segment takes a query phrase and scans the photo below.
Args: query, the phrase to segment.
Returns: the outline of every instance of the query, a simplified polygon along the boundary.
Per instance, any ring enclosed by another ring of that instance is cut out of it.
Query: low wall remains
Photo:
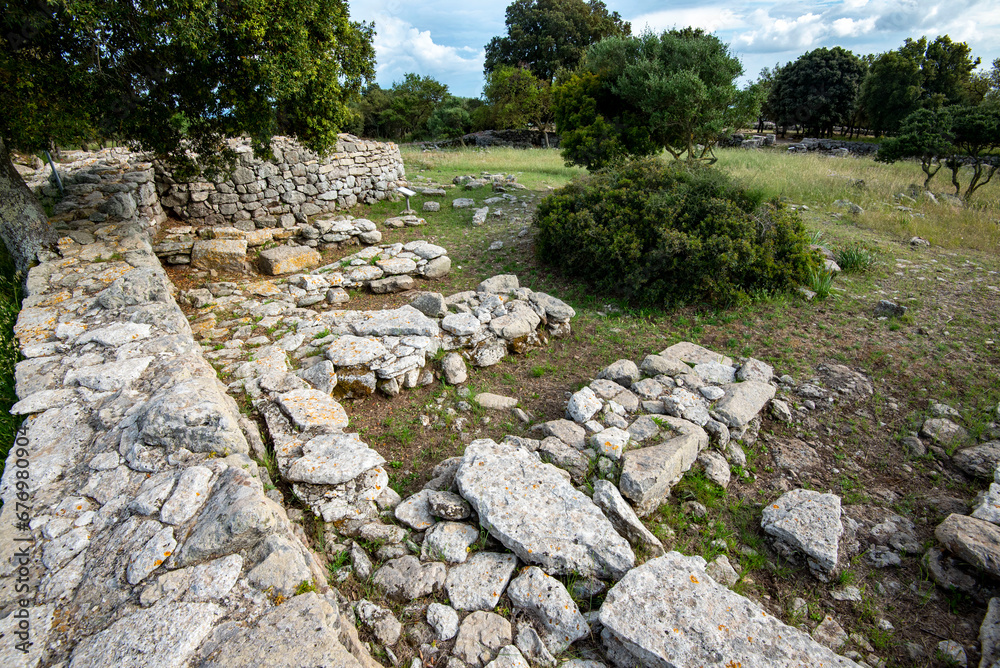
[[[237,166],[231,173],[213,181],[181,182],[164,165],[156,163],[156,183],[162,205],[176,217],[196,226],[230,225],[246,230],[261,228],[288,227],[313,215],[352,207],[359,203],[372,203],[389,197],[405,180],[405,170],[397,145],[359,139],[350,135],[341,135],[332,154],[322,157],[286,137],[275,137],[272,142],[273,160],[265,161],[255,158],[248,140],[234,140],[231,145],[239,157]]]

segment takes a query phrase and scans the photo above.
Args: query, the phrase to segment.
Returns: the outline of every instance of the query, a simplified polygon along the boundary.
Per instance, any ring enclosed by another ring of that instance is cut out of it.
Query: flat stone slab
[[[600,621],[604,628],[601,637],[609,657],[621,668],[640,666],[699,666],[755,668],[800,668],[804,666],[822,666],[826,668],[857,668],[858,664],[836,654],[797,629],[786,625],[754,603],[712,580],[705,570],[706,561],[698,556],[688,557],[671,551],[632,570],[610,590],[600,610]]]
[[[455,476],[460,493],[476,509],[483,527],[525,562],[539,565],[548,572],[566,574],[573,572],[586,576],[618,578],[634,566],[635,557],[626,540],[620,536],[592,500],[574,488],[555,466],[542,463],[536,455],[524,449],[482,439],[469,444]],[[542,509],[558,508],[559,512],[538,512]]]
[[[975,518],[951,513],[935,530],[935,537],[958,557],[975,567],[996,577],[1000,577],[1000,526]]]
[[[228,239],[213,239],[211,240],[199,240],[194,242],[191,255],[191,264],[194,268],[201,269],[240,273],[244,271],[246,263],[247,244],[246,240]]]
[[[323,391],[308,389],[298,389],[279,395],[278,404],[289,417],[297,428],[304,430],[316,427],[323,427],[333,430],[342,430],[348,427],[348,416],[342,406]]]
[[[681,361],[692,365],[712,363],[716,363],[728,366],[733,366],[733,359],[723,355],[712,351],[698,345],[688,342],[680,342],[669,347],[661,352],[659,355]]]
[[[517,565],[517,557],[511,554],[487,552],[476,552],[469,556],[465,562],[451,568],[448,573],[445,586],[449,600],[455,609],[464,611],[491,610],[495,608],[509,581]]]
[[[384,458],[361,441],[357,433],[350,434],[330,434],[317,437],[303,445],[303,456],[293,461],[284,476],[287,480],[314,484],[336,485],[353,480],[363,473],[385,462]]]
[[[379,340],[372,337],[360,337],[349,335],[345,335],[340,337],[328,346],[326,353],[326,358],[335,365],[340,367],[364,365],[384,356],[389,353]]]
[[[727,393],[715,404],[714,411],[731,427],[739,429],[746,426],[753,418],[757,416],[770,400],[774,398],[776,390],[771,384],[754,381],[727,384],[720,387]]]
[[[695,462],[699,453],[709,444],[708,434],[701,428],[691,424],[693,430],[689,433],[676,436],[658,445],[628,451],[624,454],[622,471],[619,486],[623,495],[634,503],[638,516],[644,516],[650,514],[666,499],[671,487]]]
[[[527,611],[539,621],[546,632],[544,639],[547,647],[551,653],[557,654],[563,651],[576,640],[590,633],[590,628],[564,585],[558,580],[551,577],[537,567],[530,567],[523,570],[521,574],[511,582],[507,589],[507,594],[514,606]]]
[[[261,271],[268,275],[279,275],[300,272],[320,264],[321,258],[319,252],[306,246],[282,246],[262,251],[259,257],[259,263]]]
[[[377,311],[364,312],[363,318],[351,323],[351,328],[357,336],[417,336],[436,337],[440,331],[436,321],[428,317],[413,307],[407,305],[397,309]]]
[[[441,323],[441,327],[446,331],[456,336],[470,336],[479,332],[482,328],[482,324],[477,317],[470,313],[454,314],[445,316]]]
[[[838,496],[804,489],[795,489],[783,495],[773,503],[764,507],[761,525],[764,531],[807,555],[810,567],[828,573],[836,569],[838,558],[839,538],[843,532],[843,525],[841,521],[841,501]]]
[[[475,402],[484,408],[498,410],[510,410],[517,406],[518,399],[490,393],[481,393],[475,396]]]

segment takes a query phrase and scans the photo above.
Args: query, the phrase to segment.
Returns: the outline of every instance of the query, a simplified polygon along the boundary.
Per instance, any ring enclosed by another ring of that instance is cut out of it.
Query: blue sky
[[[691,25],[716,33],[743,62],[746,76],[754,79],[762,67],[790,61],[809,50],[820,47],[842,46],[859,54],[878,53],[899,47],[905,38],[946,34],[958,41],[967,41],[986,67],[1000,55],[1000,9],[996,0],[834,0],[807,2],[707,1],[656,2],[647,0],[618,1],[606,0],[607,6],[631,22],[634,34],[647,27],[656,31]],[[358,0],[349,2],[352,19],[376,22],[377,82],[386,88],[409,72],[428,75],[448,85],[454,95],[477,97],[482,93],[484,45],[494,36],[505,34],[504,17],[509,0]]]

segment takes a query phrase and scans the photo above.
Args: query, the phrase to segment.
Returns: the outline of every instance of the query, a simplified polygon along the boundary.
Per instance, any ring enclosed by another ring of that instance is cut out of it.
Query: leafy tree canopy
[[[890,51],[877,57],[862,85],[859,100],[868,117],[871,129],[877,132],[893,134],[898,130],[901,122],[919,106],[922,93],[922,77],[919,62],[898,51]]]
[[[831,132],[834,125],[846,124],[853,114],[859,90],[865,74],[865,66],[856,55],[840,47],[820,48],[805,54],[795,61],[782,68],[770,90],[768,104],[774,111],[776,122],[781,125],[801,125],[818,135]]]
[[[350,21],[347,3],[342,0],[288,0],[278,3],[241,0],[214,2],[187,0],[136,3],[107,0],[63,0],[48,2],[24,0],[6,4],[0,22],[0,103],[6,111],[0,119],[0,132],[11,146],[28,150],[47,147],[50,141],[69,143],[103,137],[134,140],[143,148],[183,162],[188,147],[204,156],[225,156],[223,138],[249,134],[257,151],[267,155],[270,136],[279,133],[293,134],[311,148],[322,152],[335,144],[338,131],[350,120],[349,101],[359,93],[363,83],[374,75],[373,26]]]
[[[551,87],[549,82],[537,78],[527,69],[504,66],[494,70],[488,74],[484,92],[487,104],[491,107],[491,118],[493,127],[497,129],[514,129],[525,128],[532,125],[541,130],[546,130],[552,121],[552,106]]]
[[[712,148],[721,134],[741,126],[756,117],[760,105],[755,91],[740,91],[734,82],[742,73],[742,64],[718,38],[699,29],[686,28],[657,34],[647,33],[637,37],[609,37],[590,47],[579,70],[554,91],[554,112],[567,162],[597,169],[623,157],[651,155],[665,149],[677,159],[710,159]]]
[[[432,117],[440,107],[462,107],[468,115],[472,110],[465,99],[451,96],[448,92],[448,87],[429,76],[422,76],[408,72],[402,81],[397,81],[388,89],[383,89],[376,84],[366,89],[357,108],[363,119],[363,128],[360,132],[366,136],[402,140],[408,138],[422,138],[430,134],[437,137],[444,136],[431,130],[429,124]],[[465,129],[469,120],[459,113]],[[440,130],[441,111],[434,127]]]
[[[559,69],[572,69],[576,67],[588,46],[608,36],[622,36],[631,34],[631,24],[623,20],[617,12],[609,12],[604,2],[597,0],[515,0],[506,10],[507,36],[493,38],[486,46],[485,73],[489,73],[503,66],[525,67],[541,80],[551,81]]]

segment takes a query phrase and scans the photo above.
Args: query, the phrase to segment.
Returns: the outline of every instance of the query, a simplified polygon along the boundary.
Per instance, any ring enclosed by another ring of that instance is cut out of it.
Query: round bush
[[[801,220],[777,201],[765,202],[762,194],[740,186],[723,173],[706,166],[647,159],[627,163],[581,177],[544,199],[537,212],[537,251],[542,261],[558,267],[566,274],[591,281],[601,291],[640,303],[670,305],[698,302],[726,305],[747,300],[754,295],[788,290],[802,284],[819,259],[811,250]]]

